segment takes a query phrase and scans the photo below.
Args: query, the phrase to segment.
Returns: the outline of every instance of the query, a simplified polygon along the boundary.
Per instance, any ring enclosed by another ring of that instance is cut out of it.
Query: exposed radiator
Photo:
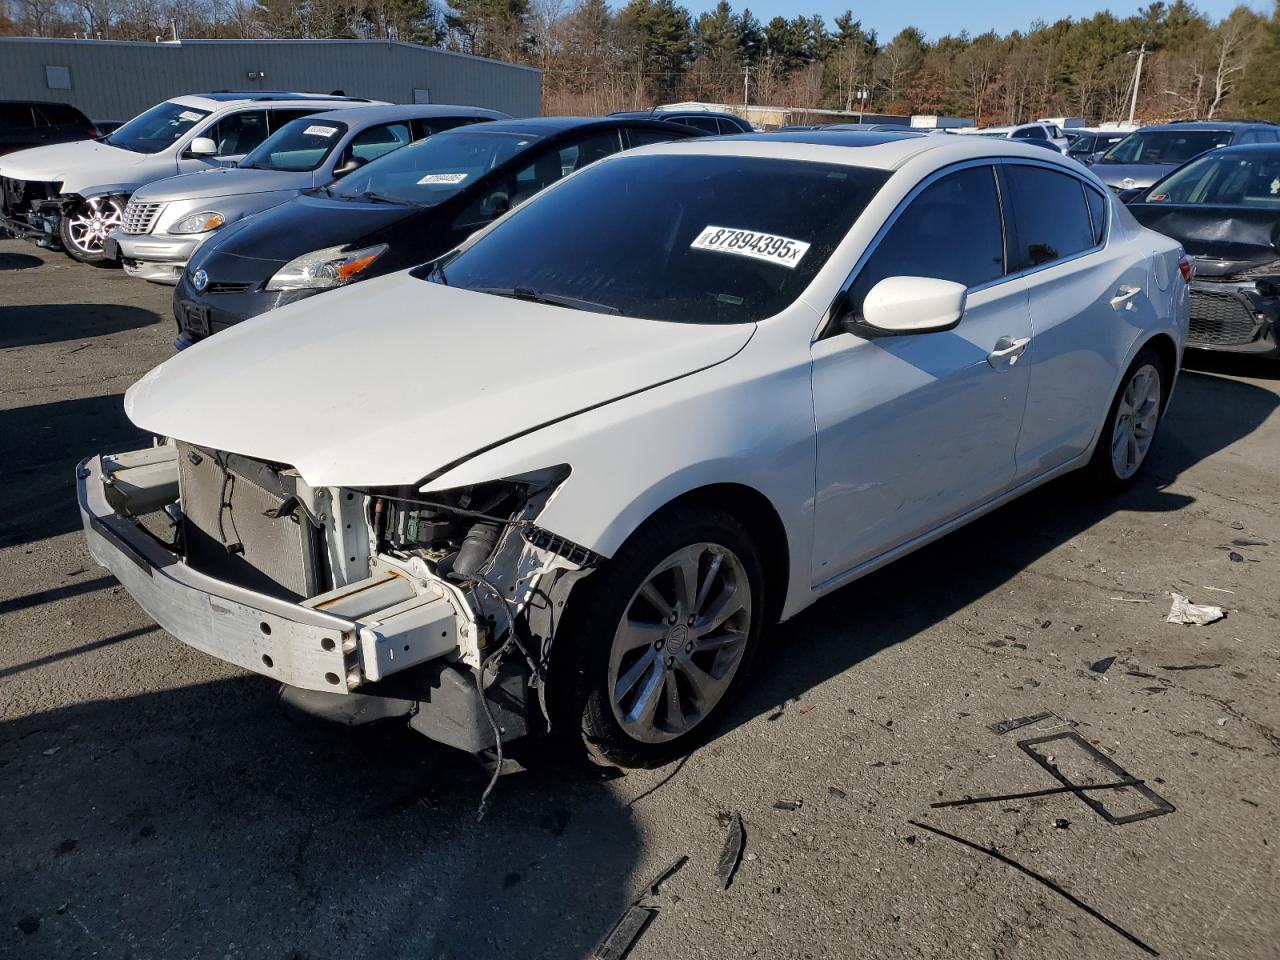
[[[252,589],[290,599],[308,598],[329,588],[323,549],[323,535],[300,508],[278,518],[266,515],[277,510],[293,496],[294,479],[260,462],[232,454],[216,453],[179,442],[178,447],[179,480],[186,560],[196,570]]]

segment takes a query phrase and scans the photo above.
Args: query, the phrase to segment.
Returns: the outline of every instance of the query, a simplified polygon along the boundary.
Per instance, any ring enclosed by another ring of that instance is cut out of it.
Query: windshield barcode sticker
[[[441,184],[457,184],[468,178],[468,173],[437,173],[427,174],[417,181],[418,185]]]
[[[796,266],[809,248],[809,243],[760,232],[715,226],[707,226],[691,243],[691,248],[735,254],[777,264],[791,269]]]
[[[320,125],[310,125],[304,131],[304,135],[308,135],[324,137],[331,137],[336,133],[338,128],[330,126]]]

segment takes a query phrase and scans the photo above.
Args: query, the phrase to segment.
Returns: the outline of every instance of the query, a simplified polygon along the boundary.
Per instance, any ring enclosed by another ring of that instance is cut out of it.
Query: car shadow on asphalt
[[[101,955],[393,958],[509,956],[585,959],[638,892],[633,875],[644,846],[631,815],[604,780],[552,764],[502,778],[484,820],[477,823],[477,805],[488,775],[470,756],[436,745],[396,723],[352,730],[283,714],[276,701],[275,684],[261,677],[238,677],[135,696],[78,703],[0,725],[0,794],[6,814],[0,821],[0,900],[4,922],[35,933],[11,932],[28,958],[97,952]]]
[[[26,544],[79,529],[81,523],[76,500],[74,471],[77,463],[92,452],[116,452],[151,444],[150,435],[139,430],[126,417],[121,393],[67,400],[0,411],[0,453],[6,468],[0,475],[0,502],[6,506],[0,513],[0,546]]]
[[[1280,359],[1257,357],[1243,354],[1192,350],[1187,352],[1184,358],[1184,372],[1201,372],[1269,380],[1280,380]]]
[[[774,716],[795,698],[887,648],[904,641],[964,610],[969,604],[998,589],[1038,559],[1117,511],[1169,513],[1188,507],[1195,498],[1166,489],[1184,471],[1252,432],[1276,410],[1280,397],[1257,386],[1215,374],[1183,370],[1147,466],[1135,484],[1119,495],[1096,494],[1081,474],[1066,475],[826,597],[795,618],[769,631],[742,696],[725,719],[721,734],[762,714]]]
[[[38,345],[103,336],[150,325],[161,321],[162,317],[150,310],[130,305],[95,303],[67,303],[0,306],[0,349]]]
[[[0,252],[0,272],[25,270],[41,266],[44,262],[38,257],[23,253]]]

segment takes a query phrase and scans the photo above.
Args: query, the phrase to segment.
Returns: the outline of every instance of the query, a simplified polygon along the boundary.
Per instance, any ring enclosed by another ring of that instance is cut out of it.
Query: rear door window
[[[716,118],[712,117],[682,117],[674,121],[711,135],[718,135],[720,131]]]
[[[1075,177],[1042,167],[1022,164],[1005,164],[1004,169],[1012,197],[1016,242],[1011,250],[1011,269],[1015,271],[1042,265],[1079,254],[1095,246],[1099,241],[1095,237],[1083,183]]]
[[[945,175],[922,190],[892,224],[858,274],[850,292],[850,302],[856,315],[860,315],[864,297],[879,281],[892,276],[928,277],[952,281],[970,288],[998,279],[1004,274],[1004,245],[999,196],[992,166],[976,166]]]
[[[34,127],[33,115],[31,108],[25,104],[9,103],[10,104],[0,103],[0,126],[24,129]]]
[[[1084,189],[1086,200],[1089,210],[1093,237],[1095,245],[1101,244],[1105,238],[1107,218],[1107,200],[1101,192],[1085,184]]]
[[[665,130],[650,128],[636,128],[626,128],[626,135],[631,148],[653,144],[667,142],[677,139],[684,139],[681,135]]]
[[[42,104],[36,108],[38,114],[42,116],[46,123],[52,126],[88,126],[88,120],[76,108],[63,104]]]

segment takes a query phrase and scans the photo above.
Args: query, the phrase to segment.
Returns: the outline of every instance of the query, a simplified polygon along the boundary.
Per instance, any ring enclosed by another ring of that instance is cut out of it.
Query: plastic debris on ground
[[[1207,625],[1224,618],[1226,614],[1222,607],[1211,605],[1194,604],[1183,594],[1173,592],[1171,608],[1167,618],[1167,622],[1176,624],[1197,625]]]
[[[1117,657],[1113,656],[1109,656],[1098,660],[1089,665],[1090,671],[1100,674],[1104,674],[1114,663]]]
[[[735,812],[731,817],[721,854],[714,874],[722,884],[722,889],[728,889],[733,880],[741,861],[746,838],[745,829],[740,812]]]

